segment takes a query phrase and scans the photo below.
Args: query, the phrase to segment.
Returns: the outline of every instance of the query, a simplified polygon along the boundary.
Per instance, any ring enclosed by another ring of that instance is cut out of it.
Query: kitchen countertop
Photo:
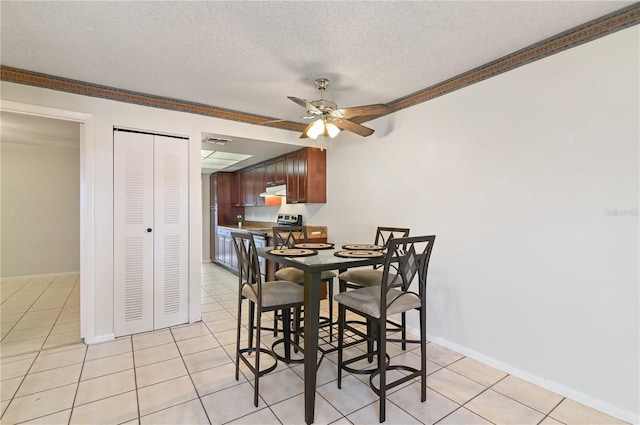
[[[237,223],[231,224],[219,224],[218,227],[222,227],[234,230],[238,230],[250,232],[261,233],[266,237],[273,237],[272,232],[272,228],[278,225],[275,223],[245,221],[247,222],[243,222],[242,227],[238,227]],[[307,235],[309,239],[318,238],[328,238],[327,230],[327,226],[304,225],[307,229]]]

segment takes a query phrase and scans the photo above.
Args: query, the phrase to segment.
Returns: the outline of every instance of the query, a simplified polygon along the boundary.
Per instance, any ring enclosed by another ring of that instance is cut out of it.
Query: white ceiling
[[[342,107],[390,102],[421,90],[564,31],[635,3],[629,1],[260,1],[162,1],[68,1],[1,1],[1,65],[122,89],[194,102],[251,114],[295,120],[305,114],[305,110],[285,97],[292,96],[313,100],[319,97],[313,81],[320,76],[332,80],[325,96]]]

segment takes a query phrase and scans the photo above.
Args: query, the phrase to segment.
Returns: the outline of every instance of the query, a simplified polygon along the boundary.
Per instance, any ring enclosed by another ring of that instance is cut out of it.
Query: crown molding
[[[390,110],[386,115],[413,106],[530,63],[635,25],[640,24],[640,2],[556,35],[474,69],[422,90],[389,102]],[[152,107],[196,114],[299,132],[303,131],[307,125],[290,121],[271,121],[275,118],[246,113],[213,106],[99,85],[0,65],[0,80],[66,92]],[[383,115],[353,118],[352,122],[363,123]]]
[[[457,90],[519,67],[616,32],[640,24],[640,2],[568,30],[476,68],[417,92],[388,103],[391,109],[390,113],[415,105]]]

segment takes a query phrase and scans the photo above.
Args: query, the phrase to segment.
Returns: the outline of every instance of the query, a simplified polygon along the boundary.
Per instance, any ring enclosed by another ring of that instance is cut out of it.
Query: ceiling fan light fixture
[[[300,106],[304,107],[311,118],[317,117],[317,120],[307,126],[300,136],[300,138],[311,138],[315,140],[320,136],[334,138],[343,130],[349,131],[364,137],[369,136],[374,133],[374,130],[350,120],[350,118],[363,116],[378,116],[389,113],[390,109],[388,105],[384,104],[374,104],[338,109],[337,104],[333,101],[324,99],[324,92],[330,81],[325,78],[320,78],[316,80],[316,86],[320,92],[320,99],[309,102],[308,100],[291,96],[288,96],[289,99]]]
[[[340,129],[334,124],[330,122],[326,122],[325,125],[325,132],[330,138],[334,138],[335,137],[340,133]]]
[[[308,137],[312,138],[313,140],[317,139],[319,135],[323,134],[325,131],[324,120],[322,119],[317,119],[309,129],[307,132]]]

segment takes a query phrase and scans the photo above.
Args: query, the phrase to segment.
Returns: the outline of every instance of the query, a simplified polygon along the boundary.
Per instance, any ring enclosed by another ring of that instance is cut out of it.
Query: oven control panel
[[[298,214],[278,214],[277,219],[277,224],[280,225],[302,225],[302,215]]]

